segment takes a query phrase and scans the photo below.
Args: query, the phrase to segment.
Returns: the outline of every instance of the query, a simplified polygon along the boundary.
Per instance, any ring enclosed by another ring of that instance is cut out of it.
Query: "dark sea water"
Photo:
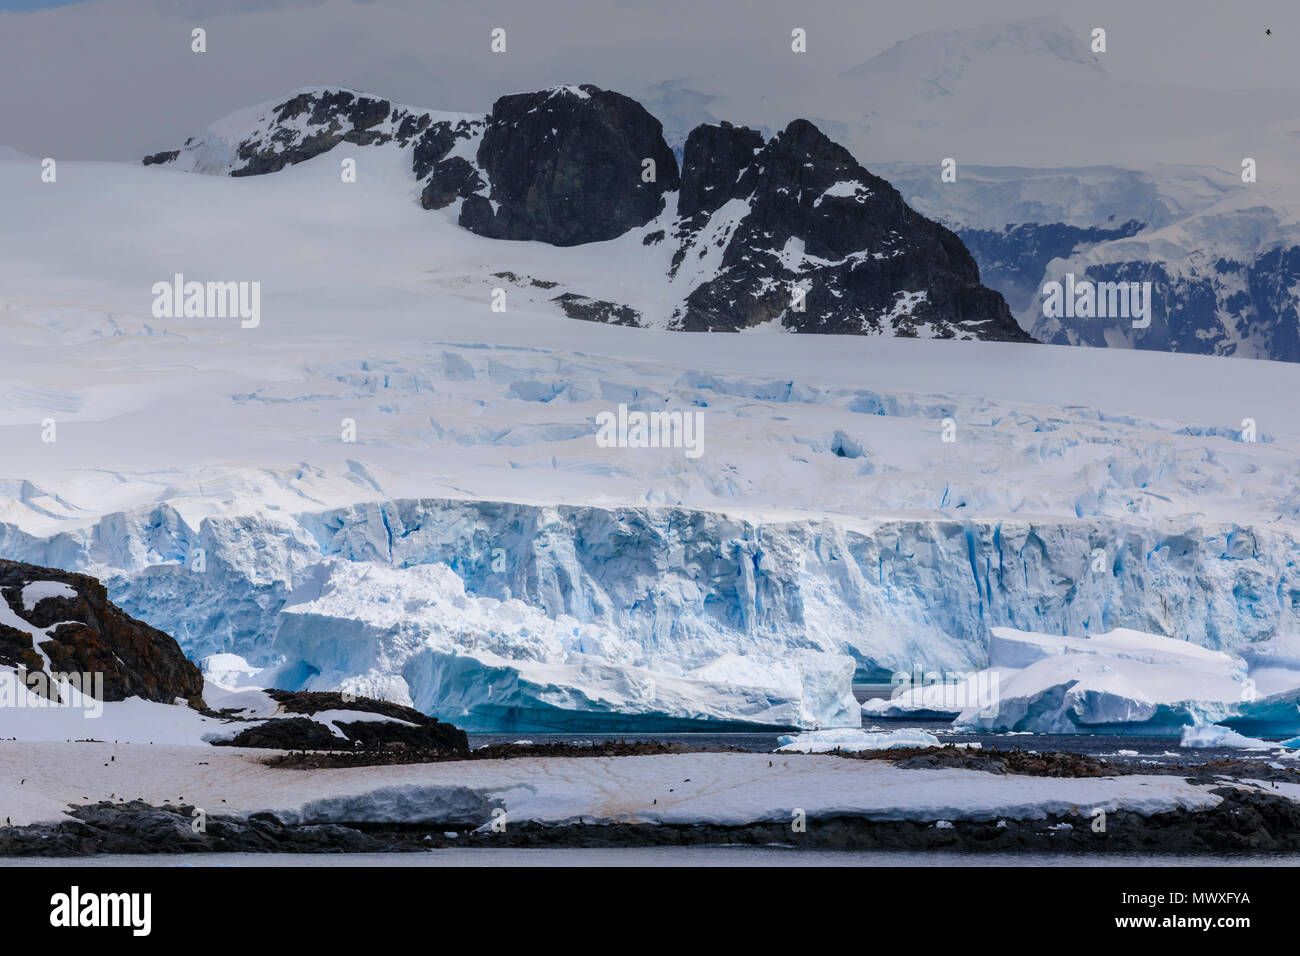
[[[948,721],[884,721],[873,723],[866,721],[863,726],[868,731],[888,731],[905,727],[923,729],[937,737],[941,743],[978,743],[984,748],[1045,752],[1059,750],[1089,755],[1124,765],[1192,765],[1220,759],[1234,759],[1266,763],[1278,760],[1279,750],[1254,751],[1229,748],[1181,748],[1177,738],[1104,735],[1046,735],[1022,733],[1000,734],[954,732]],[[734,747],[753,752],[770,752],[778,746],[779,733],[700,733],[597,734],[495,733],[469,733],[470,747],[525,741],[534,743],[561,742],[573,744],[606,741],[656,741],[715,747]],[[1300,760],[1286,760],[1283,765],[1300,769]]]

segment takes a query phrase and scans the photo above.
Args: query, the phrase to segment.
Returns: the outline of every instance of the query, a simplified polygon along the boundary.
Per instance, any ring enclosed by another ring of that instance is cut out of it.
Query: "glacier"
[[[815,727],[857,726],[851,680],[882,680],[901,670],[970,671],[989,662],[988,628],[1005,627],[1061,634],[1098,634],[1119,626],[1179,635],[1186,647],[1229,650],[1295,629],[1300,583],[1294,577],[1300,542],[1282,531],[1246,531],[1234,525],[1186,527],[1175,533],[1099,519],[1062,523],[894,520],[863,528],[832,520],[758,521],[684,508],[605,508],[426,499],[378,502],[298,515],[207,517],[194,528],[168,506],[103,518],[82,533],[40,538],[0,525],[0,550],[23,561],[75,567],[102,576],[115,602],[176,636],[191,657],[236,653],[258,668],[275,668],[271,685],[294,689],[343,688],[408,704],[471,729],[562,730],[681,729],[695,724]],[[1094,569],[1096,543],[1124,541],[1112,568]],[[205,554],[205,570],[195,572],[185,562],[197,548]]]
[[[616,298],[623,280],[648,253],[638,232],[578,250],[478,238],[411,201],[417,185],[403,156],[374,147],[357,182],[339,190],[337,156],[321,155],[267,177],[221,178],[119,164],[63,162],[56,193],[33,190],[30,159],[0,155],[0,205],[23,229],[0,233],[0,487],[0,555],[95,574],[125,610],[174,635],[191,658],[238,654],[265,686],[354,688],[399,699],[470,729],[858,728],[851,685],[915,671],[972,672],[988,666],[992,627],[1082,637],[1125,627],[1231,655],[1262,654],[1259,724],[1286,720],[1287,636],[1300,633],[1300,430],[1295,413],[1300,367],[1277,362],[1016,344],[749,333],[694,336],[576,321],[557,314],[549,294],[513,287],[507,313],[489,309],[496,272],[551,278]],[[272,260],[259,327],[151,317],[149,289],[182,261],[186,275],[258,277]],[[673,449],[599,448],[595,416],[622,403],[641,411],[690,410],[706,415],[706,444],[698,460]],[[40,441],[44,419],[57,420],[58,441]]]

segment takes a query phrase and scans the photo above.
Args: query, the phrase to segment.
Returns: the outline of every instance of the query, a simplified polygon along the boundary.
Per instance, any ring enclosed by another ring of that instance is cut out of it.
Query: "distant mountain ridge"
[[[1003,294],[1022,326],[1042,342],[1065,345],[1139,349],[1300,363],[1300,201],[1287,177],[1243,184],[1238,171],[1205,166],[1167,166],[1141,171],[1110,167],[1048,169],[964,167],[957,184],[939,184],[930,167],[895,164],[882,167],[914,207],[955,230],[980,265],[982,281]],[[1068,274],[1093,282],[1152,282],[1151,325],[1137,329],[1122,317],[1066,319],[1044,316],[1042,289]]]
[[[362,147],[393,145],[408,152],[423,209],[451,209],[459,226],[483,237],[576,246],[607,241],[644,228],[643,245],[672,244],[671,262],[662,281],[670,303],[661,315],[648,316],[633,307],[568,291],[551,300],[569,317],[683,331],[741,331],[768,325],[780,331],[1016,341],[1030,341],[999,294],[981,285],[977,264],[954,233],[914,211],[888,182],[872,174],[808,120],[795,120],[769,140],[754,130],[725,123],[700,125],[687,136],[680,169],[659,122],[632,98],[584,84],[500,97],[485,116],[420,110],[345,89],[303,89],[283,100],[234,113],[179,148],[145,157],[144,164],[238,177],[273,173],[346,144]],[[529,278],[534,286],[547,286],[545,276]]]

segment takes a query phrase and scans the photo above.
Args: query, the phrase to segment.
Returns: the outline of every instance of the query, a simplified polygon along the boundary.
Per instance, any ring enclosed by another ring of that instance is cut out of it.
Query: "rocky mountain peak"
[[[753,163],[755,155],[764,145],[763,137],[758,131],[724,122],[720,124],[703,124],[691,131],[685,142],[678,213],[682,221],[693,221],[701,214],[712,214],[730,199],[749,195],[754,189],[757,170]]]
[[[475,158],[491,184],[490,194],[469,197],[461,210],[460,225],[490,238],[537,240],[563,246],[612,239],[655,218],[663,210],[665,192],[679,188],[677,162],[663,138],[662,124],[631,98],[589,85],[502,96],[494,104]],[[645,181],[646,160],[653,161],[653,179]]]
[[[768,141],[759,131],[726,123],[697,126],[686,138],[681,170],[663,135],[662,124],[634,99],[590,84],[501,96],[486,116],[418,110],[351,90],[301,89],[282,101],[234,114],[179,150],[146,157],[145,162],[237,176],[264,174],[313,158],[341,144],[406,149],[424,209],[447,209],[461,227],[486,238],[536,241],[563,247],[610,241],[644,228],[643,244],[673,243],[662,285],[671,304],[650,315],[630,303],[596,298],[585,288],[556,289],[549,301],[571,318],[690,331],[735,331],[772,323],[787,331],[1030,341],[998,294],[981,285],[975,262],[955,234],[911,209],[889,183],[870,172],[812,122],[798,118]],[[527,278],[528,288],[554,289],[559,283],[544,276]]]
[[[765,144],[756,131],[731,127],[700,127],[688,137],[683,162],[682,211],[672,269],[677,273],[717,244],[725,247],[719,268],[694,288],[673,318],[673,328],[703,331],[734,331],[774,321],[789,330],[844,334],[883,333],[1028,341],[1000,295],[980,285],[977,265],[955,234],[912,210],[889,183],[865,170],[849,153],[808,120],[797,119]]]

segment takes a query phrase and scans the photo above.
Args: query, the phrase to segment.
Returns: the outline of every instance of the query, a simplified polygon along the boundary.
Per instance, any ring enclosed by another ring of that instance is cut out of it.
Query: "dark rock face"
[[[1048,264],[1055,258],[1066,258],[1102,242],[1134,236],[1146,226],[1134,219],[1113,228],[1095,227],[1082,228],[1062,223],[1031,223],[1011,224],[1000,230],[960,228],[956,232],[979,265],[983,282],[1003,294],[1013,311],[1018,314],[1039,299],[1041,282]]]
[[[179,697],[200,706],[204,681],[197,667],[185,657],[176,641],[161,631],[131,617],[108,601],[104,586],[92,577],[0,559],[0,595],[13,613],[36,629],[58,626],[40,646],[50,660],[53,673],[103,673],[105,701],[119,701],[132,696],[169,704]],[[36,672],[45,668],[34,648],[34,632],[0,625],[0,663]],[[24,586],[34,582],[57,582],[75,590],[75,596],[46,597],[26,612],[22,595]]]
[[[485,201],[465,204],[460,220],[462,227],[491,238],[534,240],[565,246],[611,239],[650,221],[664,208],[664,193],[679,186],[676,160],[663,138],[662,125],[631,98],[586,85],[500,97],[493,106],[477,155],[477,163],[489,178],[495,210]],[[656,182],[642,182],[644,159],[655,161]]]
[[[805,832],[793,833],[788,822],[756,822],[738,826],[628,823],[547,825],[529,821],[513,822],[503,833],[467,824],[463,819],[387,826],[339,823],[292,825],[265,811],[244,816],[209,815],[201,832],[193,829],[195,808],[188,804],[154,807],[141,801],[101,802],[72,808],[69,821],[23,826],[0,826],[0,855],[65,857],[110,853],[295,852],[392,852],[462,846],[485,847],[592,847],[745,845],[840,849],[922,849],[1006,852],[1020,851],[1093,854],[1147,852],[1203,854],[1207,852],[1261,853],[1294,852],[1300,847],[1300,806],[1277,794],[1223,787],[1216,790],[1223,802],[1207,810],[1176,809],[1147,816],[1120,808],[1108,814],[1104,831],[1094,831],[1087,809],[1033,819],[955,820],[942,827],[929,820],[875,820],[859,817],[809,818]]]
[[[368,852],[417,848],[414,839],[401,844],[371,836],[355,828],[333,825],[288,826],[270,812],[253,813],[245,818],[226,816],[209,816],[201,833],[193,829],[195,807],[187,804],[155,807],[140,801],[104,802],[74,808],[69,814],[77,819],[53,824],[39,824],[23,827],[0,827],[0,855],[66,857],[105,853],[126,854],[172,854],[202,852]]]
[[[232,170],[230,176],[262,175],[304,161],[329,150],[342,142],[364,145],[382,144],[394,138],[392,133],[374,128],[388,117],[392,105],[387,100],[359,97],[348,91],[303,92],[274,108],[275,124],[267,137],[255,136],[238,144],[238,157],[245,164]],[[305,133],[300,132],[289,123],[301,119],[312,131]]]
[[[462,157],[452,157],[438,163],[434,168],[429,182],[421,193],[421,206],[426,209],[440,209],[449,205],[459,197],[467,200],[483,198],[475,194],[486,185],[473,166]]]
[[[1113,317],[1040,319],[1035,331],[1048,343],[1108,347],[1113,337],[1130,340],[1134,348],[1185,353],[1264,358],[1276,361],[1300,362],[1300,308],[1292,291],[1300,281],[1300,246],[1281,246],[1244,262],[1220,258],[1189,274],[1167,267],[1167,263],[1142,259],[1091,265],[1077,278],[1095,282],[1152,282],[1150,327],[1134,330],[1129,319]]]
[[[694,331],[734,331],[778,319],[785,328],[804,332],[974,338],[1015,341],[1032,341],[1015,322],[1000,295],[982,286],[974,260],[953,232],[913,211],[891,185],[866,171],[851,155],[806,120],[797,120],[756,152],[752,152],[757,134],[750,130],[719,127],[692,132],[684,150],[682,195],[692,216],[680,222],[674,272],[709,253],[708,244],[725,246],[718,273],[695,288],[674,318],[673,327]],[[804,289],[802,312],[794,289]]]
[[[472,139],[482,129],[482,123],[440,121],[433,124],[416,140],[413,152],[413,170],[417,179],[427,183],[421,194],[421,206],[426,209],[439,209],[451,204],[457,198],[467,199],[485,188],[486,184],[473,165],[462,157],[448,157],[459,141]]]
[[[214,741],[214,745],[256,748],[285,749],[329,749],[348,744],[335,735],[323,724],[306,717],[272,718],[242,731],[233,738],[222,741]]]
[[[679,217],[686,222],[697,221],[699,214],[712,214],[731,198],[742,198],[751,194],[757,185],[758,169],[754,164],[755,156],[765,145],[762,136],[758,131],[724,122],[719,125],[700,125],[688,135],[683,154],[682,180],[678,210]]]
[[[150,165],[163,164],[174,161],[179,155],[180,150],[173,150],[169,151],[164,151],[144,157],[142,163],[146,166]]]
[[[284,712],[305,716],[273,718],[250,727],[220,745],[291,750],[313,750],[380,749],[399,745],[403,749],[463,753],[469,750],[465,731],[401,705],[367,698],[345,698],[340,692],[297,692],[269,690],[267,694],[277,701]],[[380,715],[390,720],[359,719],[355,721],[339,719],[334,722],[347,739],[339,738],[324,724],[306,716],[320,712],[340,710]]]
[[[603,300],[592,299],[572,293],[565,293],[553,299],[561,308],[569,318],[601,322],[609,324],[637,327],[641,325],[641,317],[639,312],[627,306]]]

